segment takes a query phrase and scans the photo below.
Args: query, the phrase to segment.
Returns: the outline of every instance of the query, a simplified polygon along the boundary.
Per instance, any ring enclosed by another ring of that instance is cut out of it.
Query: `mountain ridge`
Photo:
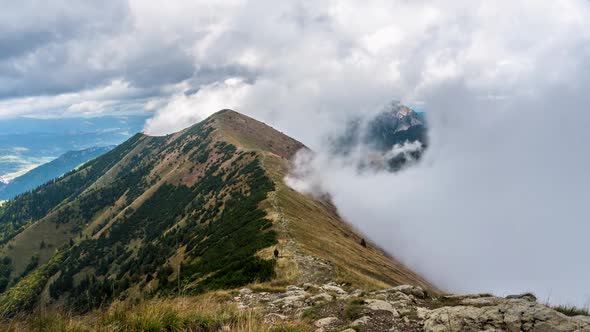
[[[587,311],[564,307],[557,310],[540,303],[529,293],[502,298],[487,294],[457,295],[445,294],[365,239],[341,218],[327,197],[319,199],[293,191],[283,180],[290,168],[290,158],[304,145],[258,121],[232,111],[224,111],[178,133],[160,137],[138,134],[120,146],[56,180],[8,202],[0,210],[0,328],[12,331],[328,331],[453,331],[590,331],[590,320]]]
[[[211,289],[235,287],[256,281],[286,283],[339,279],[360,286],[375,289],[412,282],[436,292],[435,287],[371,244],[362,246],[363,238],[341,219],[333,205],[299,193],[286,186],[283,180],[289,169],[289,159],[304,145],[260,122],[231,110],[223,110],[195,125],[172,135],[157,137],[138,134],[113,150],[55,181],[7,203],[0,209],[1,255],[10,259],[9,287],[1,297],[0,311],[6,316],[38,306],[52,306],[59,303],[82,312],[112,301],[113,297],[142,298],[145,294],[172,293],[181,291],[200,292]],[[78,295],[89,290],[93,296],[85,299]],[[275,247],[280,253],[280,259],[272,258]],[[10,218],[20,212],[20,218]],[[52,201],[46,202],[50,193]]]

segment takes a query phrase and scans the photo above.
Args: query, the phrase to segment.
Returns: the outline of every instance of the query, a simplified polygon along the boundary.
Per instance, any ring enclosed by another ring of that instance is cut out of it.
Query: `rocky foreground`
[[[374,292],[364,292],[333,283],[329,283],[321,286],[307,283],[299,286],[288,286],[286,292],[256,292],[246,288],[241,289],[233,299],[242,310],[255,309],[264,311],[266,324],[282,325],[290,321],[308,320],[313,325],[312,329],[318,332],[329,331],[351,332],[356,331],[490,331],[590,331],[590,317],[586,316],[569,317],[545,305],[538,303],[532,294],[515,295],[502,298],[484,294],[459,296],[455,295],[435,297],[431,296],[420,288],[406,285]]]

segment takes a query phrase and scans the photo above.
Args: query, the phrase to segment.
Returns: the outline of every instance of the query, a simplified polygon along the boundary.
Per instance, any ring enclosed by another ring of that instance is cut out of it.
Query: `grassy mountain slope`
[[[283,179],[288,170],[289,158],[304,145],[261,123],[233,111],[225,110],[192,127],[165,137],[152,137],[139,134],[106,154],[57,179],[6,203],[0,210],[0,287],[0,315],[9,316],[40,305],[62,306],[77,313],[110,303],[115,299],[141,299],[153,295],[192,294],[262,282],[276,285],[297,282],[338,279],[353,285],[374,288],[410,283],[433,289],[428,283],[373,246],[361,246],[361,239],[350,226],[343,222],[331,204],[298,193],[285,186]],[[280,258],[275,260],[272,253],[275,247],[279,249]]]

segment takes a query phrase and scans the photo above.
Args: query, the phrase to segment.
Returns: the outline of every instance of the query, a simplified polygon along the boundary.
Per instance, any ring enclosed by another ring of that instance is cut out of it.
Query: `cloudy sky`
[[[534,97],[541,85],[575,85],[577,79],[587,78],[589,69],[578,62],[588,59],[588,2],[583,0],[557,1],[522,0],[477,4],[467,0],[439,1],[371,1],[360,3],[353,1],[167,1],[165,6],[158,1],[132,1],[108,0],[99,2],[41,1],[4,2],[0,20],[0,117],[29,116],[94,116],[108,113],[157,112],[156,118],[145,127],[149,133],[161,134],[180,129],[221,108],[232,107],[270,122],[314,145],[316,137],[299,129],[312,117],[318,123],[333,122],[351,113],[370,112],[392,99],[400,99],[409,104],[434,111],[442,108],[441,104],[460,99],[462,104],[485,101],[497,103],[512,97]]]
[[[590,264],[586,264],[590,229],[588,217],[590,155],[586,155],[590,124],[588,87],[590,83],[590,3],[585,0],[436,1],[432,0],[340,1],[185,1],[111,0],[99,1],[2,1],[0,16],[0,118],[20,116],[49,117],[93,116],[145,112],[154,114],[145,127],[146,133],[160,135],[179,130],[222,108],[232,108],[265,121],[298,138],[321,153],[324,135],[339,128],[351,114],[370,114],[392,99],[427,110],[432,144],[420,165],[400,174],[359,174],[326,157],[314,164],[345,217],[416,270],[449,290],[511,292],[531,289],[550,301],[590,303]]]

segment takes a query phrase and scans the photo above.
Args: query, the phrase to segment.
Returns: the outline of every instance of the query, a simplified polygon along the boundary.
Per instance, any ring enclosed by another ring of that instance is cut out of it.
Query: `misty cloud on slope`
[[[431,143],[419,163],[396,173],[359,171],[355,164],[319,151],[316,157],[302,155],[295,161],[297,178],[289,178],[288,183],[298,190],[313,193],[329,193],[344,216],[377,243],[443,288],[458,292],[479,292],[490,291],[500,294],[534,291],[541,299],[582,305],[590,303],[590,290],[587,286],[590,268],[584,261],[587,236],[590,232],[587,204],[590,199],[590,180],[587,174],[590,164],[590,157],[583,152],[590,136],[585,129],[590,125],[590,115],[583,111],[571,110],[555,117],[555,109],[563,106],[560,100],[544,104],[519,105],[513,111],[501,116],[485,111],[471,114],[448,112],[445,118],[434,116],[429,123],[432,129]]]

